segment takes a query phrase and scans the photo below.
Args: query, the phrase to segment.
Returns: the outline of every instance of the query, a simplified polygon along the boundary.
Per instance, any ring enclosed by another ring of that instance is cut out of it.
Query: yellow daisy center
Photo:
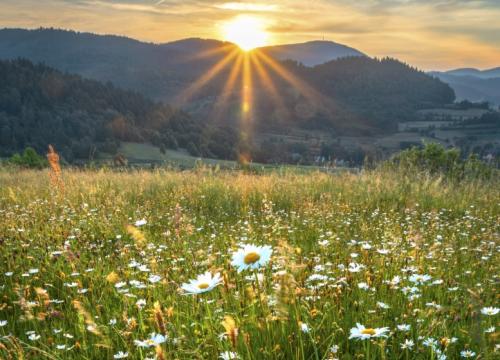
[[[363,334],[371,335],[372,336],[376,334],[376,333],[375,329],[371,328],[368,328],[364,329],[360,332]]]
[[[441,345],[446,346],[448,346],[449,345],[450,339],[449,339],[445,337],[440,340]]]
[[[245,255],[244,259],[244,263],[247,265],[252,264],[256,262],[260,259],[260,255],[258,253],[254,252],[249,252],[249,253]]]
[[[208,283],[200,283],[199,285],[198,283],[198,288],[201,289],[206,289],[210,286],[209,285]]]

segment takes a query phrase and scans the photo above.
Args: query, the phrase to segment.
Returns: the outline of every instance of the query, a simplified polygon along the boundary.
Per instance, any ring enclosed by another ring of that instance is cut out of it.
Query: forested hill
[[[0,152],[5,156],[30,146],[44,153],[48,143],[54,144],[67,160],[78,158],[88,159],[99,150],[114,153],[120,140],[141,142],[148,141],[160,146],[168,147],[185,146],[192,141],[197,142],[199,138],[200,128],[188,115],[169,106],[154,102],[137,93],[118,89],[111,85],[83,79],[79,76],[66,74],[42,65],[36,65],[26,60],[0,61]]]
[[[215,40],[189,39],[161,45],[144,43],[123,37],[98,35],[51,29],[27,30],[0,30],[0,59],[12,59],[0,62],[0,157],[31,146],[42,152],[48,143],[54,143],[67,159],[88,158],[97,151],[115,152],[119,140],[146,142],[165,148],[183,147],[196,156],[236,159],[240,150],[252,155],[258,153],[264,138],[269,134],[285,135],[294,132],[306,133],[319,132],[332,139],[339,136],[378,136],[397,131],[397,122],[417,120],[417,110],[427,108],[439,108],[454,101],[454,91],[445,83],[394,59],[374,59],[364,55],[342,58],[312,67],[307,67],[295,61],[288,61],[266,60],[266,49],[255,50],[250,75],[252,98],[249,127],[242,132],[241,109],[244,81],[241,53],[222,62],[226,65],[213,72],[214,65],[220,63],[236,46]],[[269,154],[261,155],[259,161],[267,161]],[[292,145],[282,151],[293,153]],[[237,76],[229,81],[234,69]],[[184,110],[175,110],[165,103]],[[43,62],[48,66],[30,63]],[[202,81],[209,74],[209,81]],[[21,57],[28,60],[12,60]]]
[[[118,87],[133,90],[153,99],[168,102],[174,101],[181,91],[206,74],[235,48],[234,44],[208,39],[188,39],[162,44],[147,43],[120,36],[95,34],[53,29],[26,30],[22,29],[2,29],[0,33],[0,59],[27,58],[35,63],[42,62],[61,71],[78,74],[84,77],[104,82],[110,81]],[[300,50],[307,53],[308,58],[320,57],[326,61],[325,47],[330,50],[342,47],[344,52],[327,52],[336,60],[311,68],[302,66],[298,63],[288,62],[291,75],[302,75],[304,80],[314,87],[320,87],[324,95],[337,101],[354,100],[346,105],[367,107],[378,113],[381,107],[390,103],[389,98],[395,106],[403,105],[405,110],[421,103],[447,103],[453,96],[453,92],[449,87],[425,74],[396,61],[385,60],[381,61],[365,56],[355,49],[329,42],[311,42],[307,43],[263,48],[258,50],[277,60],[284,59],[303,59],[294,50]],[[218,78],[212,79],[192,100],[205,104],[221,93],[232,68],[239,62],[235,57],[220,73]],[[265,62],[260,61],[271,78],[277,74]],[[289,93],[290,84],[284,84],[279,90]],[[285,54],[278,49],[291,50]],[[257,77],[258,70],[252,73]],[[352,108],[354,112],[362,109]]]
[[[55,29],[42,28],[33,30],[19,29],[0,29],[0,59],[8,59],[25,58],[35,63],[42,62],[61,71],[78,74],[84,77],[104,82],[110,81],[118,87],[138,91],[144,95],[159,101],[170,101],[177,93],[180,87],[195,79],[227,54],[235,45],[229,46],[224,42],[213,40],[189,39],[163,44],[146,43],[122,36],[102,35]]]
[[[322,93],[327,94],[332,98],[343,103],[351,112],[358,114],[375,128],[390,130],[398,121],[410,121],[414,119],[414,115],[416,110],[452,103],[455,99],[455,94],[452,88],[438,79],[427,75],[427,74],[397,60],[389,58],[380,59],[374,59],[367,57],[352,57],[335,60],[310,69],[302,69],[301,73]]]
[[[352,135],[366,135],[380,133],[388,133],[396,131],[398,122],[416,120],[416,111],[426,108],[441,107],[454,102],[455,96],[454,91],[446,84],[406,64],[390,58],[380,59],[356,56],[338,59],[313,67],[307,67],[292,61],[284,61],[278,65],[282,70],[278,72],[271,66],[262,61],[262,66],[267,74],[267,80],[257,71],[252,72],[254,126],[261,131],[283,132],[291,127]],[[191,101],[209,103],[214,96],[222,92],[227,81],[228,74],[223,73],[213,79],[211,84],[200,90]],[[241,101],[241,82],[237,81],[234,86],[235,92],[226,100],[233,106],[227,106],[228,111],[222,118],[230,121],[237,116],[238,105]],[[274,93],[269,87],[269,78],[275,89]],[[232,114],[230,109],[237,109]]]

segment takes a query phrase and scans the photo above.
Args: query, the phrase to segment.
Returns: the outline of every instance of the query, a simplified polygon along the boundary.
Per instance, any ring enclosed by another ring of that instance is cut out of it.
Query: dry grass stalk
[[[154,317],[156,326],[159,332],[164,335],[166,334],[166,330],[165,321],[163,314],[162,308],[159,302],[158,301],[154,303]]]
[[[60,159],[59,155],[55,151],[52,145],[49,145],[48,148],[47,158],[50,166],[50,170],[49,174],[51,182],[52,187],[61,190],[61,192],[64,192],[64,183],[62,177],[62,173],[59,161]]]
[[[225,333],[234,348],[236,348],[237,339],[238,335],[238,328],[236,327],[236,323],[234,319],[230,316],[226,315],[221,323],[225,329]]]

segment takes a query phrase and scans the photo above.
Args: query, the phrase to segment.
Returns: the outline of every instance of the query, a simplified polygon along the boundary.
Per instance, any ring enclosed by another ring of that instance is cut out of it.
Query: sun
[[[266,32],[265,23],[261,18],[245,15],[241,15],[223,24],[222,29],[224,40],[231,42],[239,46],[243,51],[249,51],[255,48],[267,45],[268,43],[269,34]]]

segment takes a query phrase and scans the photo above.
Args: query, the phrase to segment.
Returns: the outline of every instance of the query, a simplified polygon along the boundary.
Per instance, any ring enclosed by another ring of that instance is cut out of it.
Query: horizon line
[[[51,27],[39,26],[37,27],[0,27],[0,31],[9,30],[22,30],[27,31],[48,30],[68,32],[72,32],[80,34],[87,34],[106,37],[104,36],[123,38],[142,43],[159,46],[187,40],[195,40],[216,41],[225,44],[231,44],[235,46],[239,46],[229,41],[213,38],[190,36],[192,37],[180,38],[163,42],[156,42],[116,33],[108,33],[94,32],[86,30],[78,30],[70,28]],[[296,45],[318,42],[332,43],[353,49],[366,55],[366,53],[354,47],[331,40],[327,40],[323,39],[318,39],[300,42],[290,43],[279,43],[258,47],[256,49],[279,46]],[[467,69],[478,70],[482,72],[486,72],[492,70],[500,69],[500,64],[497,66],[484,68],[472,67],[467,67],[449,68],[445,70],[441,69],[420,69],[425,72],[446,72]],[[389,56],[377,57],[367,56],[371,58],[378,58],[391,57]],[[395,58],[396,59],[412,66],[414,66],[405,61]]]

